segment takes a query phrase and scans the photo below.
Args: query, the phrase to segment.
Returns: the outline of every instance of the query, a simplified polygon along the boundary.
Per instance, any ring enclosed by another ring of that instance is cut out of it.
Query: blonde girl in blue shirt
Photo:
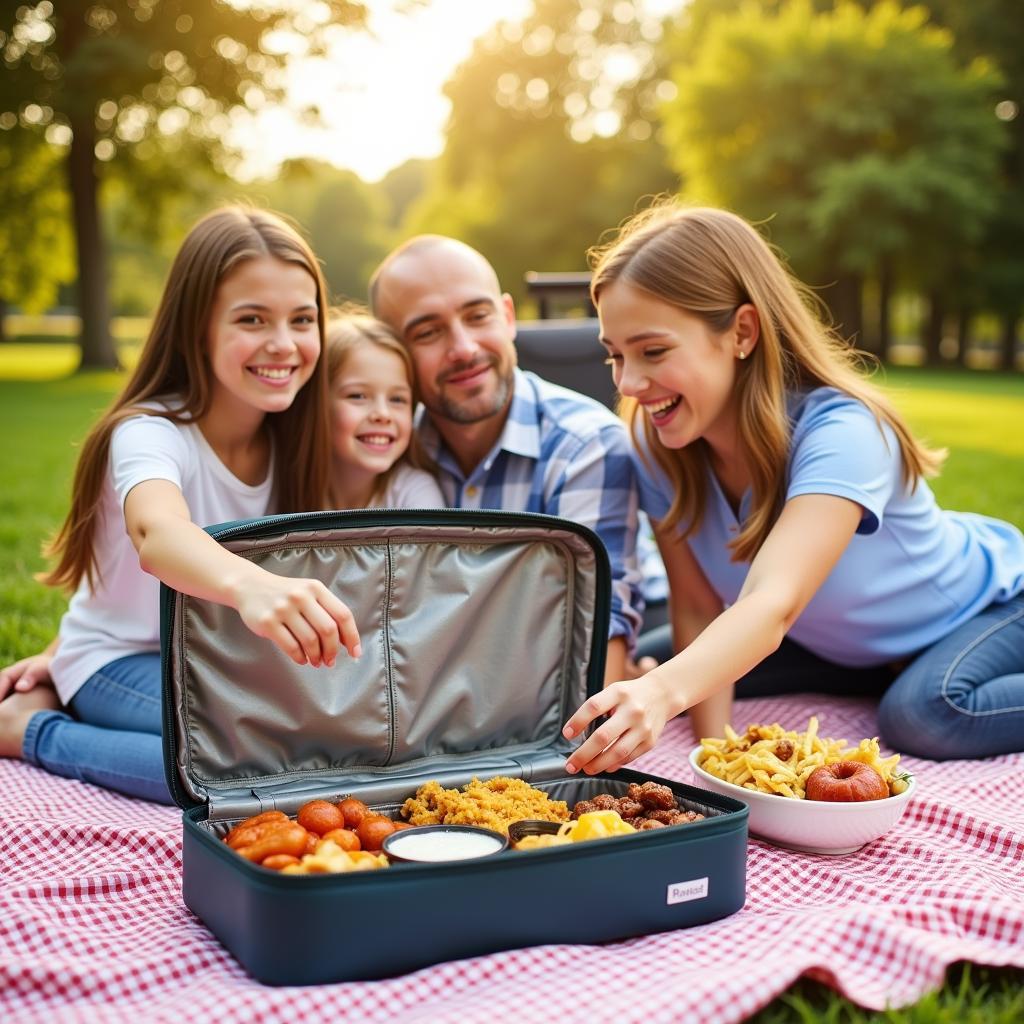
[[[814,302],[749,223],[725,211],[664,204],[637,216],[596,258],[592,290],[612,371],[636,445],[643,506],[654,522],[669,581],[676,656],[634,681],[615,683],[587,701],[565,725],[569,738],[603,715],[609,716],[567,762],[570,772],[613,770],[652,748],[668,719],[689,709],[696,736],[721,735],[736,691],[740,696],[798,689],[863,694],[885,688],[878,711],[881,736],[891,747],[931,759],[982,757],[1024,749],[1024,536],[1013,526],[987,517],[941,511],[924,478],[937,473],[944,456],[916,440],[890,403],[860,372],[855,355],[814,313]]]

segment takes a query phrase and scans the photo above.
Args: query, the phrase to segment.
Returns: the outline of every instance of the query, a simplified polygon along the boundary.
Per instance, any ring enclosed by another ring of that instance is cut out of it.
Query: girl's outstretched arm
[[[609,716],[566,762],[568,772],[584,771],[590,774],[616,769],[652,748],[670,718],[717,695],[773,652],[832,570],[854,536],[862,514],[861,506],[847,499],[829,495],[809,494],[791,498],[754,560],[736,602],[720,614],[679,654],[637,680],[617,682],[587,700],[565,725],[564,735],[571,739],[601,715]],[[718,697],[719,714],[723,698]]]
[[[191,520],[187,504],[179,488],[170,481],[155,479],[143,482],[131,489],[124,503],[126,528],[139,555],[140,567],[176,590],[235,608],[251,631],[276,643],[296,664],[332,665],[342,645],[354,659],[361,653],[358,631],[351,612],[321,581],[277,576],[226,550]]]
[[[656,535],[667,573],[674,652],[680,652],[690,645],[723,611],[722,600],[712,587],[692,552],[688,543],[674,530],[667,533],[657,530]],[[733,690],[732,686],[724,686],[714,694],[689,709],[695,735],[718,735],[731,716]]]

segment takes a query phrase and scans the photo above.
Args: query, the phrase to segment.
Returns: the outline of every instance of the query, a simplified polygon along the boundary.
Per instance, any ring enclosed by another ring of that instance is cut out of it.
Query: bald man
[[[515,345],[515,313],[511,296],[502,292],[494,269],[480,253],[455,239],[429,235],[408,240],[385,259],[370,280],[372,310],[403,339],[413,360],[422,406],[416,426],[424,448],[440,468],[442,490],[450,507],[536,512],[564,517],[589,527],[600,536],[608,552],[612,571],[612,603],[606,681],[625,679],[628,653],[639,627],[642,608],[636,559],[637,495],[625,426],[603,405],[518,369]]]

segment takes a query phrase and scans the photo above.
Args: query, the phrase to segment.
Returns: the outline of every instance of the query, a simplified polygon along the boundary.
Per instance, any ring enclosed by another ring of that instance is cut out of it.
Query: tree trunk
[[[999,363],[1000,369],[1011,372],[1016,369],[1016,349],[1017,337],[1020,315],[1019,310],[1005,314],[1003,320],[1003,329],[1000,348],[1000,359]]]
[[[6,317],[9,309],[7,301],[2,297],[0,297],[0,344],[4,343],[7,339],[5,328],[6,324]]]
[[[837,274],[834,282],[819,291],[820,296],[827,305],[831,313],[835,327],[839,335],[855,346],[861,343],[863,335],[862,276],[853,274]]]
[[[973,310],[963,307],[958,311],[957,320],[957,362],[962,367],[967,367],[967,354],[969,346],[971,325],[973,318]]]
[[[110,333],[110,318],[107,292],[106,251],[98,207],[98,182],[95,165],[95,130],[91,115],[89,111],[72,119],[72,137],[68,165],[69,182],[72,198],[78,276],[77,285],[79,311],[81,318],[81,368],[117,369],[119,362]]]
[[[881,266],[879,275],[878,337],[877,356],[884,363],[890,359],[892,342],[891,309],[894,282],[891,267],[886,260]]]
[[[924,350],[925,364],[929,366],[937,366],[942,362],[941,347],[946,310],[942,295],[938,290],[934,290],[928,294],[929,306],[928,313],[924,321],[921,342]]]

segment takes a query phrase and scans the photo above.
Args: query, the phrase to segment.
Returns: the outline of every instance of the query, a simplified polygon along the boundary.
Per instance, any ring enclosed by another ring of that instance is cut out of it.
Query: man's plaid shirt
[[[608,552],[612,576],[611,637],[624,636],[631,647],[638,632],[643,608],[636,557],[638,510],[637,487],[626,429],[620,420],[598,402],[545,381],[534,374],[516,369],[514,394],[505,427],[495,446],[467,478],[424,409],[420,409],[416,427],[425,451],[439,466],[442,491],[450,507],[543,513],[562,517],[589,527],[600,536]]]

